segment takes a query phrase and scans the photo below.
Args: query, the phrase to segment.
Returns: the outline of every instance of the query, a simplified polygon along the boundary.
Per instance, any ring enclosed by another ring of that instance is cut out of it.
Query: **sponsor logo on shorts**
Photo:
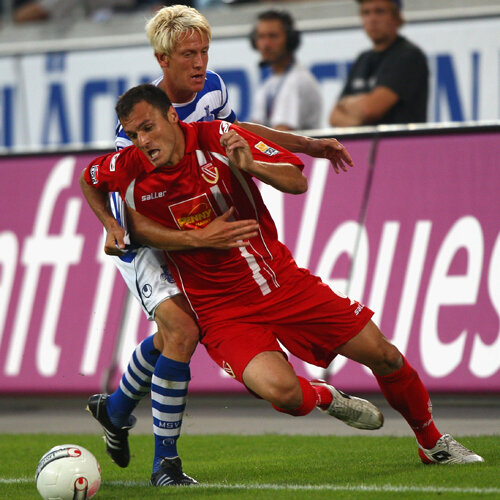
[[[149,298],[152,294],[152,286],[149,284],[145,284],[142,288],[142,293],[144,297]]]
[[[355,309],[354,313],[357,317],[364,307],[364,305],[360,304],[359,303],[356,309]]]
[[[222,366],[223,370],[227,373],[233,378],[237,378],[236,377],[233,370],[229,364],[225,361],[223,361]]]
[[[167,266],[161,266],[163,271],[160,276],[160,278],[162,281],[166,281],[172,284],[176,282],[175,281]]]
[[[89,170],[89,172],[91,179],[93,185],[94,183],[94,185],[98,183],[98,165],[92,165]]]
[[[280,152],[277,150],[267,145],[261,141],[260,140],[254,147],[263,153],[269,156],[273,156],[278,154]]]

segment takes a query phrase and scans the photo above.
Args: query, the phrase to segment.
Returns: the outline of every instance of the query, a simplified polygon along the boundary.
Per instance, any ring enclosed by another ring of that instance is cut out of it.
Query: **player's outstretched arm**
[[[255,220],[230,220],[234,213],[234,207],[232,207],[222,215],[217,217],[206,226],[202,228],[193,228],[189,230],[180,230],[168,228],[128,207],[127,208],[127,219],[133,240],[137,243],[158,248],[169,251],[176,251],[207,247],[222,250],[248,245],[251,238],[257,236],[259,226]]]
[[[225,148],[227,156],[230,162],[238,168],[248,173],[279,190],[286,193],[297,194],[303,194],[307,189],[307,179],[298,167],[290,163],[270,163],[254,160],[249,146],[247,141],[237,133],[234,129],[231,129],[222,135],[220,141],[221,145]]]
[[[325,138],[317,139],[297,134],[290,132],[280,131],[258,124],[247,122],[236,122],[239,126],[273,142],[294,153],[302,153],[315,158],[325,158],[329,160],[333,167],[335,172],[339,173],[341,170],[345,172],[354,165],[353,161],[348,151],[340,142],[333,138]]]
[[[83,194],[88,204],[104,227],[106,231],[106,237],[104,249],[105,253],[109,255],[122,255],[126,247],[124,239],[125,233],[124,229],[120,226],[114,217],[109,206],[109,195],[106,193],[86,183],[83,173],[79,177],[79,183]]]

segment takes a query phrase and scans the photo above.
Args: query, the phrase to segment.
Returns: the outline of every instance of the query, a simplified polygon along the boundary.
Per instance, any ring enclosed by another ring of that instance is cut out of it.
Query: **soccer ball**
[[[35,478],[38,491],[44,500],[62,500],[91,499],[97,492],[100,486],[101,479],[100,466],[92,453],[79,445],[66,444],[53,447],[43,455],[38,464]]]

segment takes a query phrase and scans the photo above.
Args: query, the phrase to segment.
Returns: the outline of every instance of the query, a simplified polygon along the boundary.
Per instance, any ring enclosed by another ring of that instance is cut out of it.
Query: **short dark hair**
[[[393,3],[395,10],[395,12],[401,11],[403,7],[403,3],[402,0],[389,0]],[[367,0],[355,0],[358,2],[356,3],[362,4],[362,3]]]
[[[286,28],[290,29],[294,28],[294,21],[290,13],[283,10],[269,9],[269,10],[259,13],[257,17],[257,21],[264,20],[277,20],[281,21]]]
[[[288,52],[295,52],[298,48],[300,44],[300,32],[295,27],[294,19],[289,12],[283,10],[269,9],[257,15],[257,22],[262,21],[273,21],[275,20],[280,21],[286,34],[286,48]],[[250,37],[251,44],[254,49],[256,48],[256,41],[257,27],[255,26],[252,31]]]
[[[119,97],[115,109],[119,120],[128,117],[135,105],[143,101],[158,109],[166,116],[167,113],[172,104],[166,93],[157,86],[150,84],[142,84],[130,89]]]

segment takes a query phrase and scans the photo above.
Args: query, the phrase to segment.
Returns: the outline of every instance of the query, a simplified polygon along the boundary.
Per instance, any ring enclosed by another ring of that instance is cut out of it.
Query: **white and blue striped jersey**
[[[232,123],[236,120],[236,115],[231,107],[228,96],[228,92],[225,84],[221,77],[213,71],[207,70],[206,75],[205,84],[202,90],[188,103],[172,103],[177,112],[180,120],[188,123],[192,122],[209,121],[218,119],[228,121]],[[115,145],[116,151],[131,145],[132,143],[124,132],[119,122],[116,130]],[[163,76],[152,82],[152,84],[158,86],[163,78]]]

